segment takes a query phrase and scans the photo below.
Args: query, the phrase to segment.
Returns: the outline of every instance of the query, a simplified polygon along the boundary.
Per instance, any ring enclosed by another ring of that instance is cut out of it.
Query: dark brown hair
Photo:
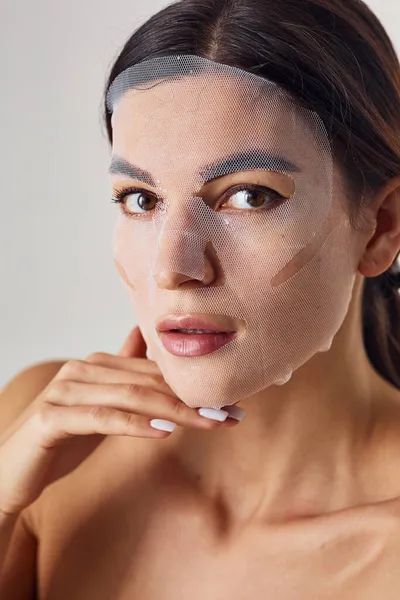
[[[302,105],[318,113],[328,130],[335,157],[344,170],[349,186],[349,216],[354,227],[362,211],[364,198],[379,188],[389,178],[400,175],[400,64],[390,39],[378,19],[361,0],[181,0],[166,7],[140,26],[127,41],[112,67],[106,86],[105,94],[113,81],[123,70],[146,59],[174,54],[193,54],[245,70],[274,81],[285,89]],[[395,261],[389,270],[377,277],[365,279],[362,304],[364,342],[369,359],[376,370],[396,387],[400,387],[400,278]],[[111,116],[104,97],[104,119],[109,140],[112,144]]]

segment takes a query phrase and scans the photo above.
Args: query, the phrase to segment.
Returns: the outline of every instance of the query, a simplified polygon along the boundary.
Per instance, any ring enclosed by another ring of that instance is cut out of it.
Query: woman
[[[1,398],[0,479],[0,590],[6,599],[100,598],[192,599],[215,598],[398,599],[400,540],[400,331],[399,277],[396,262],[400,247],[400,66],[392,46],[381,25],[364,4],[355,0],[184,1],[168,6],[139,28],[126,44],[111,71],[106,92],[121,73],[140,62],[158,57],[194,55],[273,81],[305,107],[319,114],[332,143],[334,164],[345,174],[339,204],[345,208],[358,255],[350,302],[341,325],[328,349],[314,354],[279,385],[269,385],[237,401],[210,407],[210,389],[194,390],[208,402],[191,406],[174,392],[187,375],[146,357],[147,343],[137,327],[116,356],[97,352],[82,360],[37,365],[18,375],[4,390]],[[157,289],[188,294],[212,288],[218,277],[218,254],[205,247],[203,279],[183,274],[171,268],[157,271]],[[152,185],[141,183],[134,197],[132,173],[123,187],[112,169],[113,197],[125,211],[137,209],[139,192],[143,209],[158,201]],[[112,119],[113,108],[105,103],[105,117],[110,143],[131,157],[138,141],[137,130],[125,134],[131,113]],[[219,199],[218,185],[224,181],[224,198],[232,199],[235,182],[253,185],[246,170],[225,175],[208,183],[207,198]],[[333,267],[320,274],[321,287],[342,275]],[[302,301],[312,303],[321,290],[316,285]],[[128,288],[132,282],[120,260],[117,265]],[[225,379],[229,383],[237,374],[228,370]],[[295,350],[304,340],[288,340]],[[281,185],[269,180],[264,187]],[[168,151],[169,135],[162,139]]]

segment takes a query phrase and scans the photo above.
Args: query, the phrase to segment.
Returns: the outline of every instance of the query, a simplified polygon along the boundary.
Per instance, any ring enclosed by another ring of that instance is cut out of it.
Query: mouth
[[[165,349],[174,356],[189,357],[203,356],[214,352],[234,339],[236,335],[236,331],[226,317],[215,321],[212,317],[186,316],[176,315],[165,318],[157,323],[156,328],[161,341]]]

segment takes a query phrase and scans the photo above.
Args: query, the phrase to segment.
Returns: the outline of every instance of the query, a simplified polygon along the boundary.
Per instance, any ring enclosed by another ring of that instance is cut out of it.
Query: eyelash
[[[151,213],[154,209],[148,211],[144,211],[140,213],[133,213],[126,210],[124,201],[127,196],[137,193],[155,198],[155,195],[142,188],[135,187],[131,187],[113,191],[115,192],[111,199],[111,202],[120,204],[122,213],[129,218],[142,218],[147,213]],[[275,190],[266,186],[260,186],[252,184],[241,184],[230,189],[223,195],[229,197],[240,191],[244,190],[253,192],[257,191],[275,196],[275,200],[272,200],[268,205],[267,211],[288,198],[283,196]],[[264,210],[266,210],[266,205],[250,209],[253,212]],[[245,210],[243,209],[232,209],[235,210]]]

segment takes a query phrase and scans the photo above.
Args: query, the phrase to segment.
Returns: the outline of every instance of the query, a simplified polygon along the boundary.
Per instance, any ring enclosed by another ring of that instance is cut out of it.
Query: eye
[[[229,191],[228,200],[223,202],[219,207],[226,207],[236,209],[248,209],[271,208],[282,201],[288,199],[274,190],[265,186],[248,185],[243,184]]]
[[[219,205],[219,209],[226,209],[243,210],[270,209],[287,199],[276,191],[268,187],[248,184],[243,184],[231,189],[223,196],[229,200],[225,200]],[[156,206],[158,198],[146,191],[140,188],[127,188],[120,190],[115,190],[114,194],[112,198],[112,202],[120,204],[122,212],[127,216],[133,218],[142,218],[148,216],[152,216],[152,212]]]
[[[122,212],[128,216],[133,218],[150,213],[154,210],[157,202],[157,198],[150,194],[139,188],[127,188],[122,190],[115,190],[112,201],[121,205]]]

